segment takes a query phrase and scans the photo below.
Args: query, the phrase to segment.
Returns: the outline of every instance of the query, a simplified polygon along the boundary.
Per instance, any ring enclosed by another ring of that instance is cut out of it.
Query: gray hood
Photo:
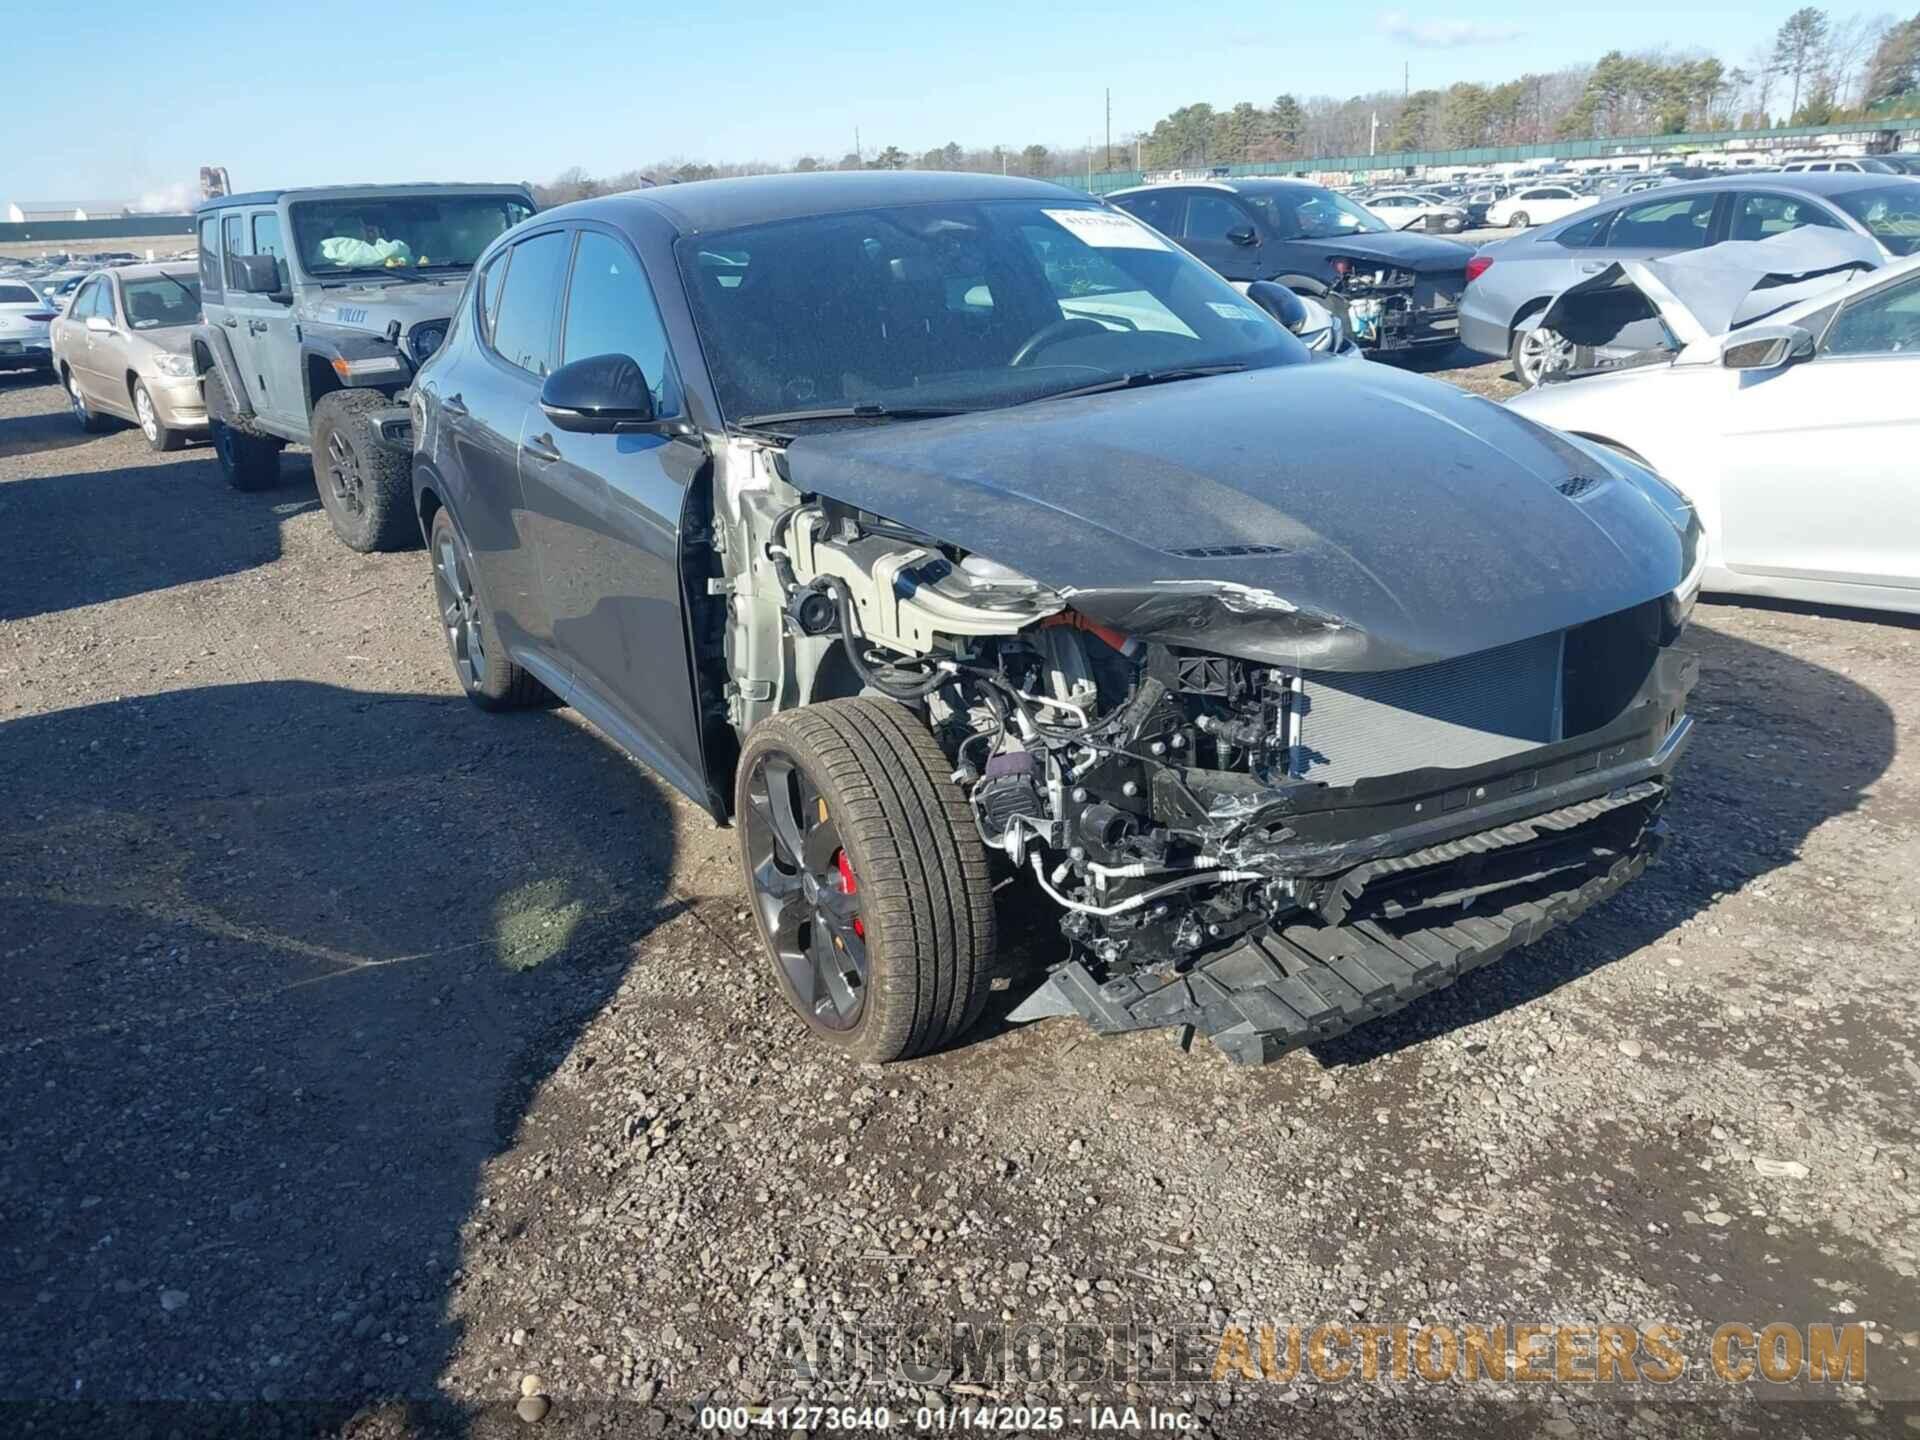
[[[422,321],[443,320],[452,315],[466,280],[465,271],[450,276],[338,286],[307,291],[296,307],[296,318],[306,323],[377,333],[385,332],[393,321],[399,321],[403,334]]]
[[[1697,526],[1676,495],[1651,477],[1454,387],[1376,364],[1301,364],[982,413],[800,438],[785,453],[793,483],[985,555],[1063,593],[1078,610],[1123,630],[1282,665],[1339,670],[1394,669],[1467,654],[1606,615],[1672,591],[1689,568]]]

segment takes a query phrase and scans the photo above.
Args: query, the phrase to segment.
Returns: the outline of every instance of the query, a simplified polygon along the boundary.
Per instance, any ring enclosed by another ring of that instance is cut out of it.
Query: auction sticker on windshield
[[[1088,245],[1097,248],[1167,250],[1167,245],[1155,232],[1128,216],[1111,211],[1074,208],[1070,209],[1045,209],[1042,213]]]

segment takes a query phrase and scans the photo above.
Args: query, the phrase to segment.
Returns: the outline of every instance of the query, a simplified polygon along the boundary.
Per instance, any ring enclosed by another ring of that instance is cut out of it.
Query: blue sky
[[[8,143],[0,149],[0,199],[153,199],[194,182],[200,163],[227,164],[237,189],[352,181],[544,179],[575,163],[605,174],[664,157],[790,160],[805,152],[836,158],[851,148],[856,125],[869,152],[892,142],[913,153],[940,144],[1076,144],[1101,135],[1103,88],[1112,86],[1116,137],[1191,101],[1269,100],[1277,92],[1346,94],[1398,85],[1407,61],[1416,85],[1497,79],[1592,58],[1609,47],[1704,46],[1735,64],[1772,33],[1793,0],[1762,8],[1725,0],[1634,0],[1560,7],[1325,3],[1282,7],[1229,0],[1201,7],[1130,0],[997,1],[911,13],[882,5],[731,0],[668,8],[595,0],[506,3],[502,0],[343,0],[297,7],[222,1],[178,8],[140,0],[93,0],[85,32],[109,38],[101,71],[76,66],[75,25],[49,23],[39,59],[7,66]]]

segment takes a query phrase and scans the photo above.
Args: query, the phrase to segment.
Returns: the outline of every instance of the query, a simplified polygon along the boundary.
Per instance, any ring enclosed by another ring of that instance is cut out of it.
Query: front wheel
[[[975,1022],[984,1004],[996,922],[986,853],[963,796],[948,778],[951,766],[921,718],[894,702],[862,698],[826,702],[771,716],[749,732],[737,769],[736,815],[756,923],[784,997],[815,1034],[862,1062],[890,1062],[950,1045]]]
[[[326,394],[314,405],[311,424],[313,465],[320,500],[340,541],[360,553],[414,548],[419,542],[418,524],[412,510],[412,494],[407,455],[380,442],[373,426],[376,415],[392,409],[396,403],[379,391],[339,390]]]
[[[160,418],[145,381],[135,380],[132,397],[137,420],[150,448],[157,452],[169,452],[179,450],[185,443],[185,435],[168,426]]]

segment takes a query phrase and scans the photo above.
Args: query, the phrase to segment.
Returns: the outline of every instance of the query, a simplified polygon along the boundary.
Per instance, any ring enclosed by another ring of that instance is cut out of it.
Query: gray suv
[[[1664,186],[1651,192],[1632,194],[1580,212],[1561,221],[1485,246],[1467,265],[1465,290],[1459,309],[1461,342],[1487,356],[1509,356],[1518,381],[1530,387],[1571,358],[1568,342],[1534,322],[1555,295],[1620,259],[1655,258],[1728,240],[1759,240],[1807,225],[1821,226],[1861,236],[1864,256],[1910,255],[1920,240],[1920,180],[1877,174],[1740,175]]]
[[[320,499],[340,540],[359,552],[403,548],[420,542],[408,492],[409,426],[404,393],[416,370],[443,340],[472,264],[496,237],[535,212],[525,185],[435,184],[312,188],[231,195],[209,201],[197,211],[203,323],[193,333],[191,355],[205,392],[212,441],[227,481],[239,490],[259,489],[278,482],[280,450],[289,442],[310,445]]]

